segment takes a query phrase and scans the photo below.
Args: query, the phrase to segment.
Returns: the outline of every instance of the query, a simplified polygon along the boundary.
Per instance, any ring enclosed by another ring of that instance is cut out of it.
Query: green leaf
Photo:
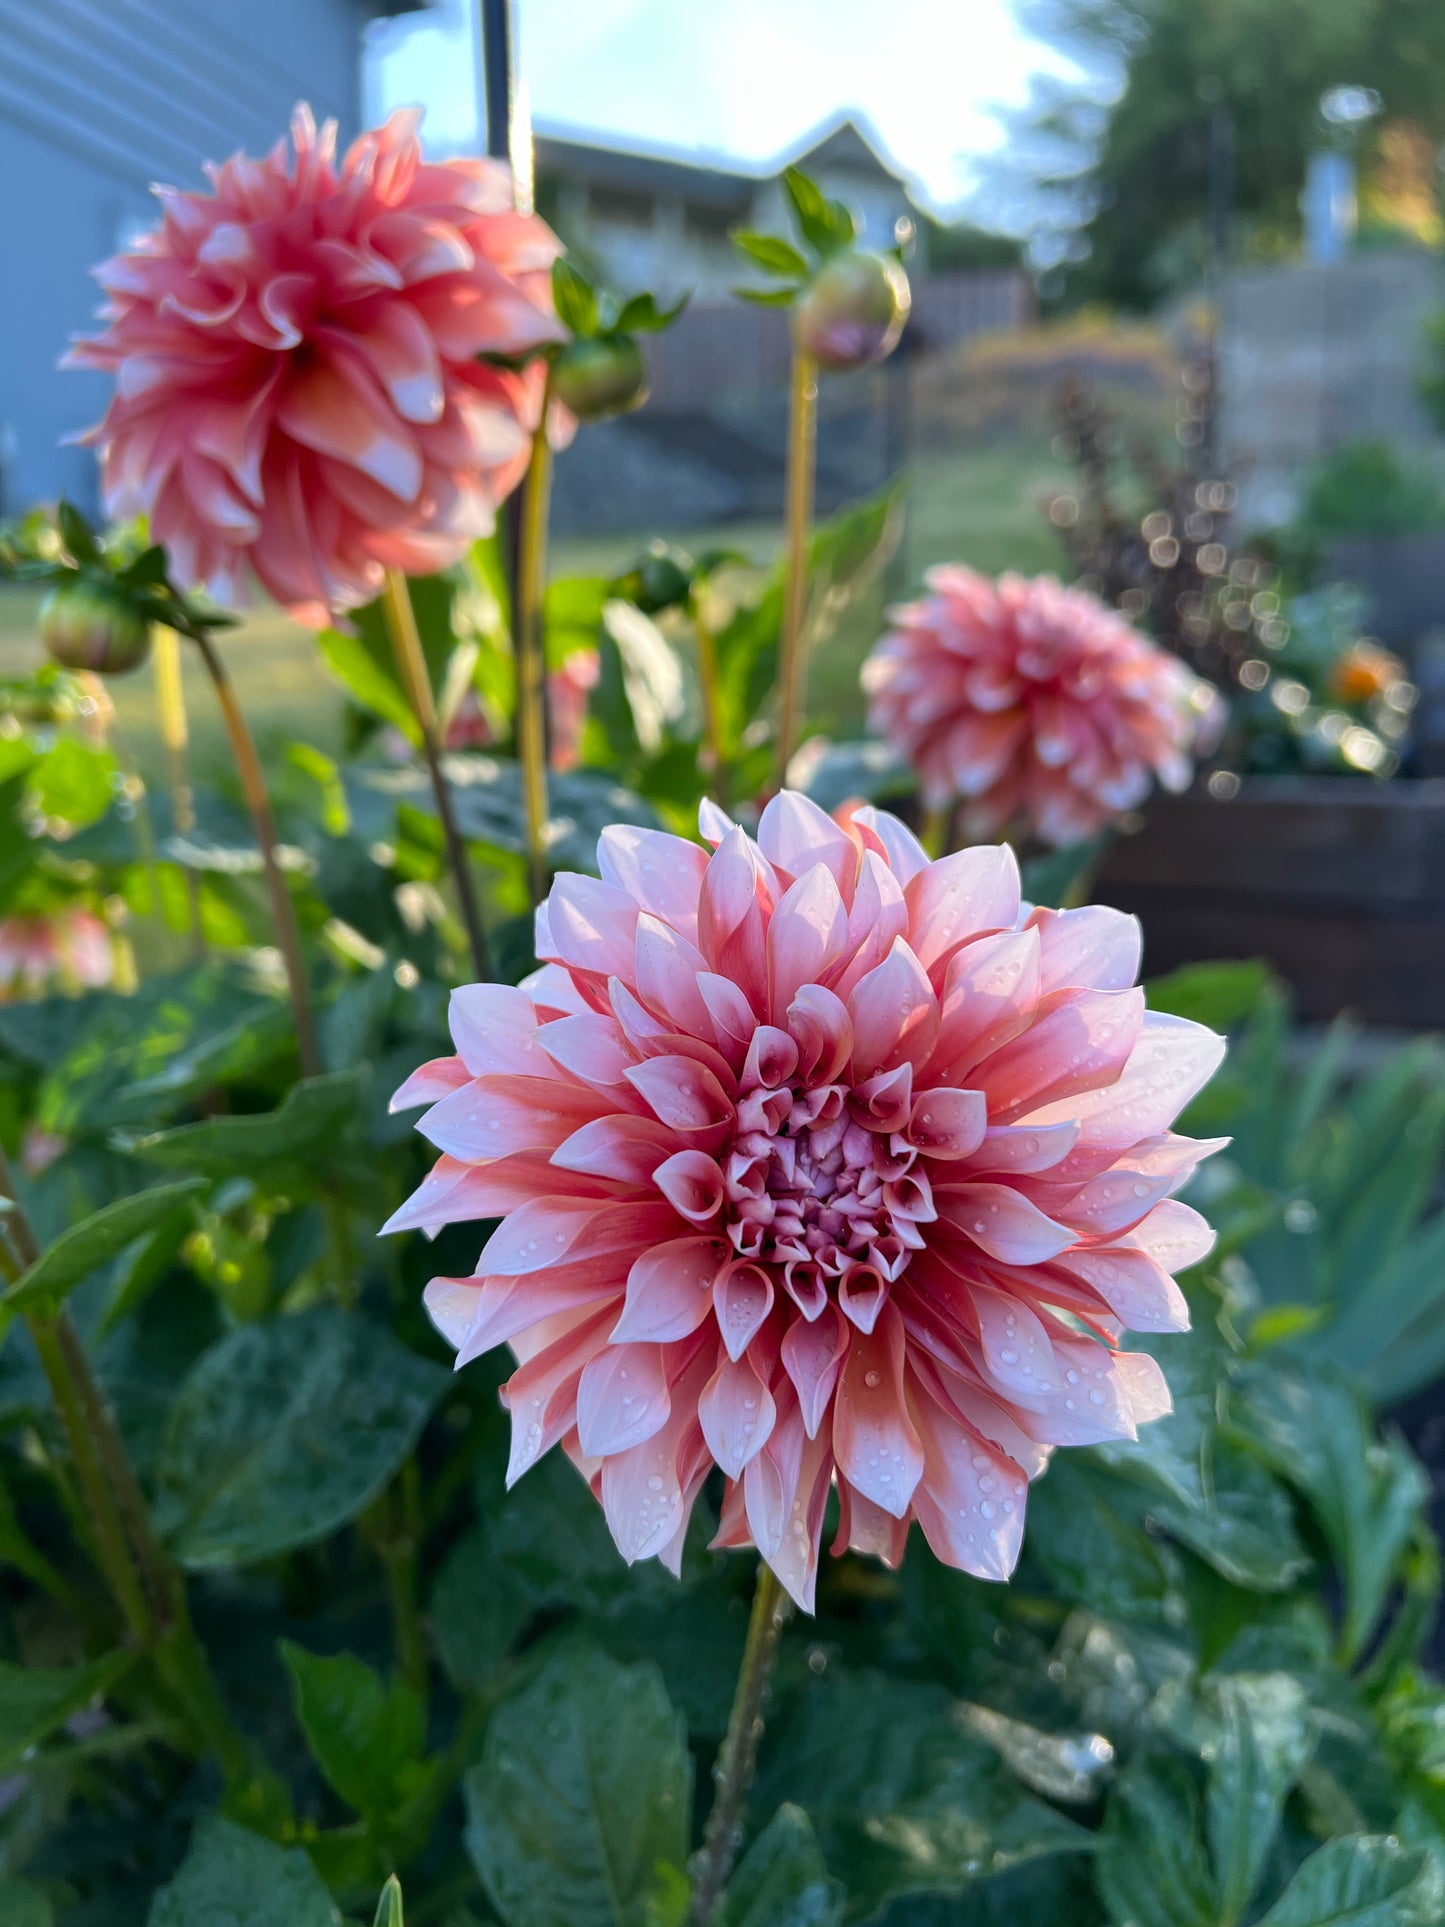
[[[272,1180],[291,1193],[310,1191],[334,1159],[333,1154],[348,1125],[359,1113],[363,1072],[354,1068],[303,1080],[292,1086],[277,1111],[211,1118],[160,1133],[124,1141],[128,1153],[168,1167],[192,1170],[214,1179],[241,1174],[261,1186]]]
[[[1281,1896],[1257,1927],[1433,1927],[1440,1919],[1438,1877],[1423,1852],[1404,1848],[1389,1836],[1347,1836],[1327,1842],[1304,1861]]]
[[[1095,1882],[1113,1921],[1120,1927],[1217,1927],[1213,1881],[1200,1832],[1198,1795],[1183,1761],[1161,1758],[1136,1760],[1121,1777],[1110,1798],[1094,1864]]]
[[[659,1869],[681,1869],[688,1851],[692,1769],[683,1729],[654,1666],[622,1667],[591,1648],[572,1647],[559,1652],[519,1695],[499,1706],[488,1728],[481,1761],[466,1777],[467,1849],[498,1912],[509,1927],[644,1927],[650,1896],[659,1885]]]
[[[372,1927],[405,1927],[402,1890],[397,1876],[393,1874],[387,1880],[379,1899]]]
[[[385,1822],[416,1796],[430,1778],[432,1769],[421,1761],[425,1745],[425,1711],[419,1695],[398,1676],[386,1683],[373,1669],[348,1653],[323,1658],[285,1640],[279,1648],[292,1680],[294,1709],[323,1777],[342,1800],[370,1823]]]
[[[735,1868],[716,1918],[717,1927],[835,1927],[842,1917],[843,1895],[840,1887],[828,1874],[812,1824],[801,1807],[783,1804]]]
[[[1113,1619],[1148,1622],[1158,1619],[1166,1589],[1166,1576],[1159,1551],[1145,1528],[1146,1501],[1141,1491],[1096,1465],[1083,1453],[1060,1454],[1030,1495],[1026,1554],[1031,1566],[1044,1572],[1057,1596]]]
[[[7,1772],[20,1763],[25,1755],[76,1713],[107,1691],[132,1663],[132,1654],[114,1653],[87,1664],[62,1668],[33,1668],[0,1661],[0,1772]]]
[[[1027,859],[1022,866],[1022,892],[1029,902],[1051,908],[1067,907],[1077,902],[1107,849],[1111,834],[1105,831],[1079,844]]]
[[[1221,1032],[1235,1028],[1255,1013],[1268,990],[1276,981],[1268,964],[1259,958],[1240,962],[1211,962],[1187,965],[1145,984],[1146,1000],[1152,1010],[1189,1019]]]
[[[9,1927],[53,1927],[55,1916],[50,1899],[41,1888],[26,1879],[0,1877],[0,1919]]]
[[[688,305],[691,297],[689,290],[670,308],[659,308],[651,292],[636,293],[623,304],[616,323],[617,331],[625,333],[653,333],[663,331],[679,318]]]
[[[444,1368],[423,1360],[371,1321],[327,1307],[240,1328],[203,1353],[180,1389],[170,1421],[159,1472],[158,1519],[183,1563],[192,1570],[240,1565],[274,1556],[339,1529],[375,1497],[399,1468],[452,1377]]]
[[[796,301],[799,291],[796,287],[758,288],[746,286],[736,286],[730,292],[737,298],[755,306],[780,308],[792,306]]]
[[[1345,1589],[1346,1610],[1342,1641],[1347,1660],[1362,1652],[1383,1608],[1403,1554],[1414,1533],[1430,1488],[1422,1468],[1399,1438],[1377,1441],[1365,1406],[1353,1383],[1332,1369],[1311,1366],[1307,1375],[1274,1362],[1253,1371],[1237,1408],[1237,1422],[1246,1441],[1309,1500],[1340,1571]]]
[[[431,1598],[430,1618],[438,1655],[450,1679],[459,1691],[477,1693],[487,1689],[531,1614],[531,1594],[507,1561],[498,1557],[480,1531],[472,1530],[456,1543],[439,1570]]]
[[[778,277],[785,277],[800,283],[806,280],[809,273],[809,262],[793,245],[782,237],[746,230],[733,230],[730,237],[737,248],[749,261]]]
[[[72,559],[79,564],[98,564],[101,560],[100,550],[90,526],[83,514],[68,500],[61,498],[57,506],[56,518],[58,530],[65,547]]]
[[[157,1892],[148,1916],[147,1927],[284,1927],[341,1927],[341,1918],[307,1854],[299,1848],[286,1850],[214,1813],[198,1822],[190,1847],[174,1880]]]
[[[189,1178],[155,1187],[109,1205],[62,1234],[4,1294],[3,1304],[10,1309],[45,1314],[57,1309],[75,1287],[138,1239],[151,1232],[169,1218],[179,1202],[202,1187],[200,1178]]]
[[[1285,1802],[1313,1748],[1314,1739],[1304,1687],[1286,1673],[1228,1676],[1210,1682],[1210,1694],[1217,1708],[1219,1736],[1210,1756],[1207,1813],[1208,1834],[1218,1885],[1219,1927],[1236,1927],[1256,1889],[1277,1834]]]
[[[1088,1850],[1090,1835],[1018,1785],[992,1747],[967,1730],[951,1697],[935,1686],[869,1672],[845,1673],[831,1668],[776,1712],[764,1737],[756,1802],[761,1811],[790,1799],[804,1806],[818,1832],[828,1867],[847,1889],[847,1920],[865,1921],[891,1901],[912,1894],[961,1894],[985,1873],[998,1873],[1044,1855]]]
[[[784,170],[783,181],[805,239],[824,258],[851,244],[856,237],[856,225],[853,215],[841,202],[826,197],[812,179],[795,166]]]
[[[1310,1568],[1310,1557],[1299,1537],[1291,1497],[1284,1485],[1244,1452],[1222,1440],[1213,1445],[1209,1488],[1197,1504],[1186,1505],[1170,1500],[1151,1506],[1152,1519],[1234,1585],[1262,1592],[1285,1592]]]
[[[569,260],[559,257],[552,264],[552,291],[558,318],[573,335],[584,337],[595,335],[599,328],[599,311],[596,291],[590,282]]]
[[[321,655],[328,668],[355,702],[401,732],[415,748],[421,746],[421,731],[400,683],[388,665],[378,661],[362,636],[327,628],[316,638]]]

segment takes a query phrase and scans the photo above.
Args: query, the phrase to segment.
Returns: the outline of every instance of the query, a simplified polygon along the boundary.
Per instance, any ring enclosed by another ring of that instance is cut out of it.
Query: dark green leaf
[[[373,1669],[348,1653],[324,1658],[285,1640],[279,1648],[292,1679],[294,1710],[325,1780],[345,1803],[370,1822],[384,1822],[420,1792],[431,1771],[421,1760],[425,1744],[425,1712],[419,1696],[399,1676],[386,1683]]]
[[[61,1668],[24,1667],[0,1660],[0,1772],[8,1772],[34,1747],[111,1686],[132,1663],[132,1654],[114,1653],[88,1664]]]
[[[679,318],[686,308],[690,299],[690,293],[684,295],[670,308],[659,308],[651,292],[643,292],[630,297],[622,306],[616,324],[618,331],[625,333],[651,333],[663,331]]]
[[[1407,1849],[1390,1837],[1354,1836],[1328,1841],[1304,1862],[1279,1899],[1259,1923],[1259,1927],[1435,1927],[1440,1919],[1441,1890],[1438,1875],[1423,1852]]]
[[[1165,1758],[1137,1761],[1124,1773],[1111,1796],[1094,1863],[1096,1885],[1117,1927],[1217,1927],[1213,1881],[1201,1838],[1198,1793],[1182,1761]]]
[[[353,1068],[304,1080],[293,1085],[275,1112],[212,1118],[154,1135],[125,1141],[129,1153],[168,1167],[193,1170],[213,1179],[241,1174],[259,1185],[272,1181],[292,1192],[311,1190],[334,1158],[330,1155],[359,1111],[362,1072]]]
[[[554,302],[559,320],[574,335],[586,337],[596,334],[599,326],[599,312],[596,291],[588,280],[569,260],[560,257],[554,261],[552,269],[552,286]]]
[[[1286,1800],[1315,1743],[1303,1687],[1286,1673],[1225,1676],[1211,1683],[1211,1696],[1217,1713],[1219,1733],[1210,1755],[1207,1806],[1208,1835],[1216,1874],[1220,1927],[1233,1927],[1241,1920],[1260,1880],[1275,1839]]]
[[[801,1807],[782,1805],[734,1870],[716,1919],[717,1927],[835,1927],[842,1917],[843,1899],[841,1888],[829,1877],[813,1827]]]
[[[0,1919],[9,1927],[53,1927],[55,1916],[50,1899],[40,1887],[27,1880],[0,1876]]]
[[[737,248],[748,260],[772,274],[799,282],[806,280],[810,267],[805,257],[789,242],[782,237],[746,230],[733,230],[730,237]]]
[[[692,1774],[682,1723],[669,1703],[660,1678],[652,1666],[622,1667],[591,1648],[575,1647],[559,1652],[522,1692],[499,1707],[488,1728],[481,1762],[466,1776],[467,1848],[494,1905],[510,1927],[645,1927],[649,1897],[659,1885],[659,1869],[681,1869],[687,1855]]]
[[[79,564],[98,563],[101,559],[98,545],[87,519],[69,500],[61,498],[57,506],[56,520],[59,533],[66,549],[73,560]]]
[[[792,204],[805,239],[820,255],[827,256],[851,244],[856,235],[856,224],[850,211],[840,202],[827,198],[811,179],[797,167],[788,167],[783,174],[784,187]]]
[[[431,1619],[438,1655],[454,1685],[462,1692],[483,1692],[490,1684],[531,1613],[531,1595],[507,1562],[499,1558],[480,1530],[467,1533],[450,1552],[438,1573],[431,1599]]]
[[[144,1191],[103,1208],[61,1235],[4,1295],[4,1304],[13,1310],[46,1313],[58,1307],[78,1284],[137,1240],[170,1218],[179,1202],[202,1187],[200,1179],[183,1179]]]
[[[1186,965],[1162,977],[1151,979],[1144,987],[1149,1008],[1195,1021],[1221,1032],[1234,1028],[1256,1011],[1266,993],[1275,980],[1268,964],[1260,959],[1236,962],[1214,962]]]
[[[179,1390],[160,1467],[159,1517],[183,1563],[192,1569],[243,1564],[273,1556],[336,1531],[368,1504],[394,1475],[450,1381],[449,1372],[420,1358],[369,1321],[326,1307],[236,1330],[203,1355]]]
[[[198,1823],[188,1852],[175,1879],[157,1893],[149,1914],[147,1927],[341,1927],[341,1918],[309,1858],[300,1848],[285,1850],[218,1815],[207,1816]]]

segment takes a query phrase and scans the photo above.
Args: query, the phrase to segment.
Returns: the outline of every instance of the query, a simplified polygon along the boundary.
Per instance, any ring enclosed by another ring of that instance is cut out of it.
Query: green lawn
[[[923,569],[935,561],[958,558],[988,571],[1062,569],[1066,559],[1037,504],[1039,497],[1063,478],[1046,444],[1009,442],[923,461],[915,470],[902,549],[876,588],[855,607],[811,668],[811,704],[815,718],[835,734],[851,732],[862,724],[857,679],[859,664],[878,634],[886,601],[913,592]],[[343,701],[308,635],[271,611],[261,611],[222,637],[222,646],[252,726],[264,748],[273,752],[287,740],[304,740],[329,750],[338,744]],[[151,676],[146,671],[111,682],[120,742],[146,776],[158,780],[162,773]],[[204,778],[213,757],[229,762],[209,686],[194,653],[184,651],[185,675],[195,773]],[[0,588],[0,675],[35,661],[39,648],[34,627],[39,598],[32,590]],[[628,563],[650,531],[563,541],[556,545],[552,568],[555,575],[611,571]],[[683,546],[700,549],[726,543],[768,560],[777,553],[781,531],[774,525],[734,525],[725,528],[674,532]]]

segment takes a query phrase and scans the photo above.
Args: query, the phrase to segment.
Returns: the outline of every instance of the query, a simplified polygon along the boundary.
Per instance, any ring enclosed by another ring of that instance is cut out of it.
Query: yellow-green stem
[[[547,433],[550,393],[549,379],[532,445],[532,453],[523,488],[518,562],[515,637],[517,688],[517,743],[522,782],[528,877],[533,903],[540,903],[547,890],[546,826],[548,822],[546,680],[542,611],[545,586],[551,451]]]
[[[725,1890],[737,1854],[763,1726],[763,1713],[781,1632],[790,1611],[790,1601],[770,1568],[760,1561],[743,1655],[728,1724],[713,1775],[717,1790],[696,1864],[690,1916],[691,1927],[709,1927]]]
[[[304,1077],[317,1076],[321,1069],[304,960],[294,906],[278,858],[275,826],[257,749],[225,666],[212,640],[201,631],[194,637],[212,681],[261,853],[277,942],[283,958],[297,1034],[298,1052]]]
[[[162,624],[153,630],[153,653],[158,724],[166,756],[174,828],[177,836],[189,836],[197,825],[188,766],[188,727],[181,668],[180,639],[176,631]],[[202,922],[199,875],[191,866],[185,866],[184,874],[193,951],[197,958],[204,957],[206,948]]]
[[[932,806],[926,813],[921,827],[920,840],[931,858],[937,859],[948,854],[951,812],[947,805]]]
[[[785,585],[778,672],[778,702],[774,789],[783,788],[802,719],[806,688],[805,638],[808,588],[808,555],[813,506],[816,457],[817,369],[812,356],[797,348],[793,356],[787,443]]]
[[[688,605],[696,640],[703,743],[700,762],[705,774],[710,780],[716,801],[726,808],[726,773],[722,749],[716,641],[704,617],[695,594]]]
[[[451,794],[442,763],[443,748],[434,697],[406,577],[396,569],[387,570],[382,599],[393,652],[402,685],[419,730],[475,976],[480,982],[490,979],[488,951],[464,841],[457,827]]]

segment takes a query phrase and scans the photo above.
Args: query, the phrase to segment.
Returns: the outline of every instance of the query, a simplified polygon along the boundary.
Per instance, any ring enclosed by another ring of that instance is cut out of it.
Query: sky
[[[812,129],[850,109],[867,119],[902,172],[940,209],[958,204],[976,183],[976,162],[1002,140],[999,112],[1024,102],[1032,76],[1073,71],[1064,57],[1028,38],[1016,20],[1012,0],[517,0],[517,68],[535,125],[547,131],[588,131],[612,146],[658,146],[762,166],[793,150]],[[475,0],[437,0],[428,10],[377,23],[369,30],[368,118],[405,103],[427,107],[426,138],[440,152],[477,145]]]

